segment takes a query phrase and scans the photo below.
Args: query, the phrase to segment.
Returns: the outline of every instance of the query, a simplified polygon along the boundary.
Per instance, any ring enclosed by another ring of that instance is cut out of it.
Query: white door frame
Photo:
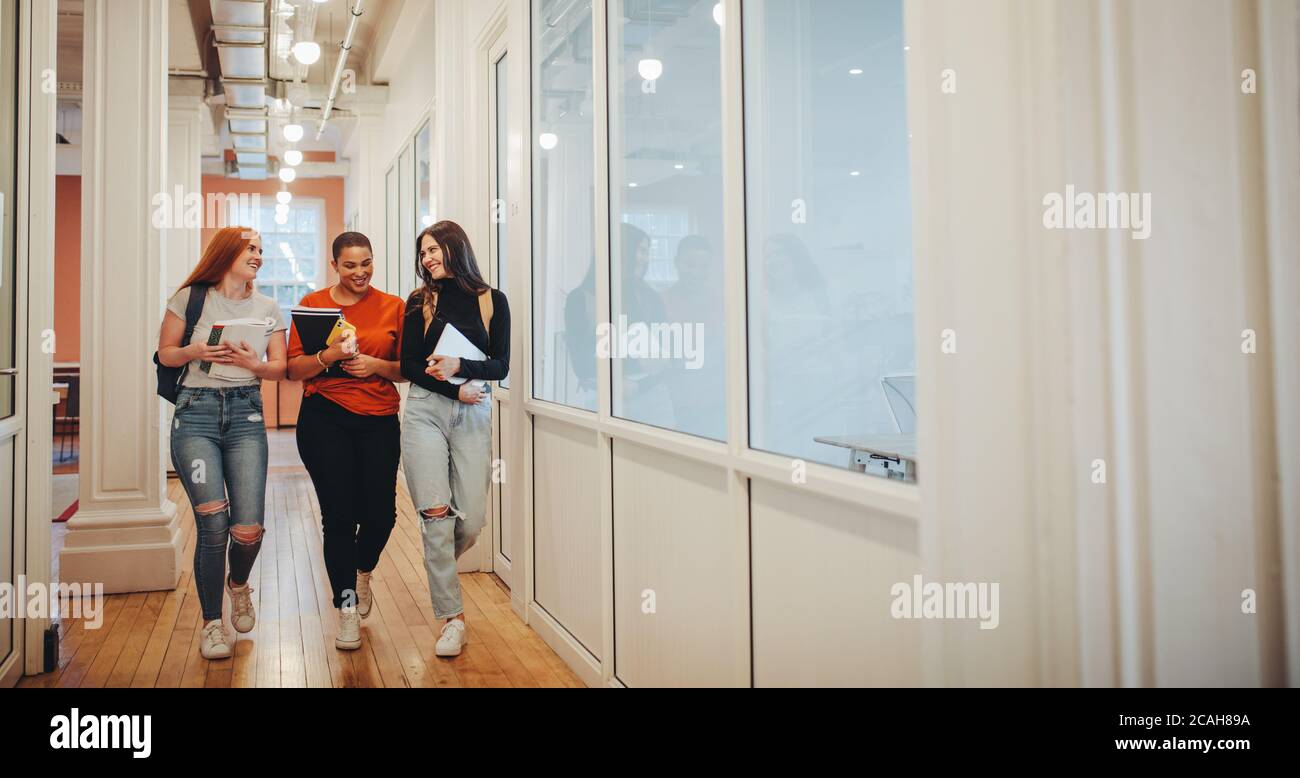
[[[487,26],[478,49],[476,60],[486,87],[482,94],[487,96],[480,104],[480,135],[486,147],[486,176],[488,215],[485,226],[488,240],[488,280],[496,288],[513,288],[504,284],[498,273],[498,235],[494,218],[497,211],[496,199],[508,197],[508,193],[500,192],[497,186],[499,166],[508,162],[499,158],[498,147],[497,65],[509,51],[506,5],[501,5]],[[498,470],[494,462],[494,475],[490,489],[488,527],[490,554],[484,569],[495,573],[509,586],[513,587],[513,561],[503,553],[501,543],[503,534],[501,523],[508,514],[503,508],[508,501],[509,480],[497,476]],[[497,462],[505,462],[503,423],[511,402],[511,390],[498,384],[492,395],[493,409],[493,451]]]
[[[12,422],[22,432],[15,441],[14,504],[14,574],[36,582],[51,582],[49,505],[53,411],[51,395],[53,355],[42,348],[45,332],[53,330],[53,231],[55,164],[54,138],[56,101],[54,68],[56,16],[56,0],[19,0],[19,28],[17,190],[28,196],[15,198],[16,218],[16,366],[21,370],[16,386],[16,414]],[[14,654],[0,668],[0,687],[13,685],[19,676],[43,671],[43,635],[51,619],[15,619]]]

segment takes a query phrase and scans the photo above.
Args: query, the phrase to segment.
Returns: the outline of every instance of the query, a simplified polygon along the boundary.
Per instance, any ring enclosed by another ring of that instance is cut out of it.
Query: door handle
[[[18,368],[9,368],[5,369],[0,369],[0,376],[13,376],[15,377],[19,375],[20,371]]]

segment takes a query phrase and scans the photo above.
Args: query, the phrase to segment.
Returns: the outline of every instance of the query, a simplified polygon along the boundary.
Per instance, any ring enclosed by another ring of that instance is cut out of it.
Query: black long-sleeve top
[[[484,361],[462,359],[458,376],[473,380],[499,381],[505,379],[509,373],[510,316],[507,297],[498,290],[491,290],[493,305],[490,333],[484,329],[478,299],[464,291],[453,279],[442,279],[434,282],[439,286],[437,305],[433,319],[426,333],[419,291],[408,298],[404,318],[400,362],[402,376],[413,384],[456,400],[460,387],[434,378],[424,372],[447,323],[451,323],[472,343],[489,357]]]

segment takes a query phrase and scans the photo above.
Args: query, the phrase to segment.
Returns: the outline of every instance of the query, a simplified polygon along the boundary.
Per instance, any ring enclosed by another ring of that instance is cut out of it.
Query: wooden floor
[[[198,655],[201,615],[191,575],[195,532],[189,504],[177,480],[169,480],[170,497],[177,504],[186,534],[183,575],[175,591],[107,596],[102,625],[99,629],[86,629],[80,619],[64,618],[58,671],[24,679],[19,686],[46,687],[579,687],[583,685],[536,633],[520,621],[510,607],[508,591],[495,575],[478,573],[461,575],[469,641],[459,658],[439,659],[433,654],[440,623],[434,617],[429,599],[418,526],[404,485],[399,485],[397,525],[373,578],[374,609],[363,623],[363,648],[348,652],[333,648],[336,620],[322,558],[319,509],[308,475],[296,468],[275,468],[268,479],[267,529],[261,553],[251,576],[259,623],[253,632],[240,636],[229,627],[229,599],[224,608],[229,634],[237,639],[232,659],[209,662]]]

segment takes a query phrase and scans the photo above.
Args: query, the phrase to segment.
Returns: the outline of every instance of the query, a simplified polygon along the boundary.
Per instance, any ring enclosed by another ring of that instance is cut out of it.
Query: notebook
[[[196,328],[195,340],[214,346],[222,344],[231,345],[245,343],[257,354],[264,354],[267,348],[269,337],[275,326],[275,320],[268,319],[238,319],[215,322],[206,333],[200,328]],[[204,361],[200,365],[200,370],[213,378],[235,382],[247,381],[257,377],[251,371],[234,365],[216,364]]]
[[[290,310],[294,328],[302,345],[303,353],[310,356],[324,350],[337,326],[344,317],[341,308],[317,308],[297,306]],[[338,363],[317,376],[328,378],[352,378]]]

